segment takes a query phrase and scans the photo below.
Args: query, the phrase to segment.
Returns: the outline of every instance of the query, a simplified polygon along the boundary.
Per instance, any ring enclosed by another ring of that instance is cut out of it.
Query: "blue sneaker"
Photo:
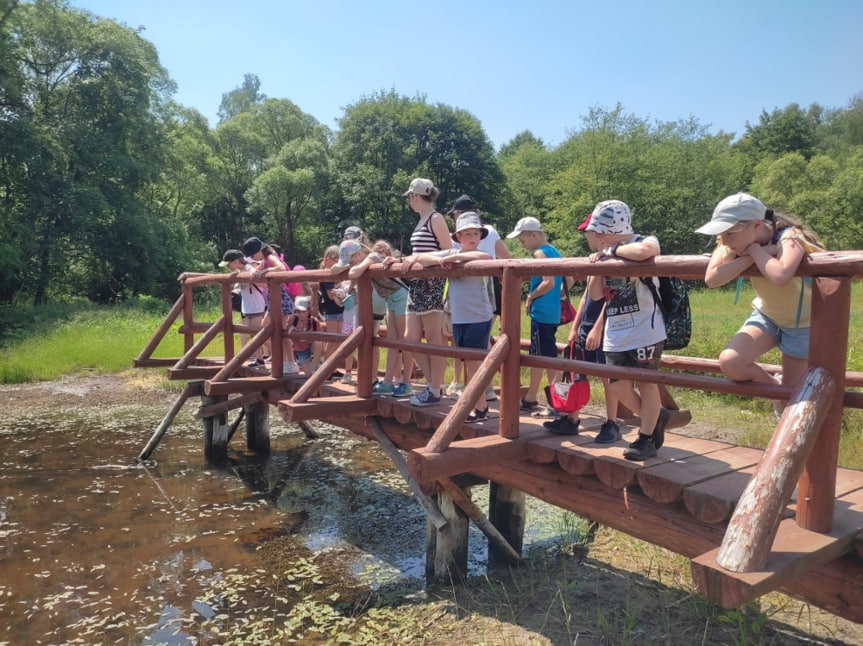
[[[372,391],[374,394],[389,395],[393,395],[395,389],[394,385],[390,382],[385,382],[379,381],[374,384]]]
[[[442,397],[433,395],[430,389],[427,387],[419,394],[411,397],[409,401],[411,405],[420,407],[434,405],[440,403]]]
[[[614,443],[621,439],[621,433],[619,425],[613,421],[607,419],[602,425],[600,431],[595,438],[594,442],[600,444],[609,443]],[[634,444],[630,447],[634,449]]]
[[[395,385],[391,394],[395,397],[401,397],[412,394],[413,390],[411,386],[406,383],[402,382],[396,385]]]

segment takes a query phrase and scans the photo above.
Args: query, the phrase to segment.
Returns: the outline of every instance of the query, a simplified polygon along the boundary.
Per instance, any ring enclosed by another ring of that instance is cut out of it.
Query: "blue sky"
[[[222,94],[239,86],[248,72],[259,76],[263,93],[272,98],[287,98],[333,130],[345,107],[374,92],[391,90],[464,109],[478,118],[496,148],[526,129],[553,146],[565,140],[592,107],[611,109],[619,102],[627,113],[649,120],[672,121],[694,117],[713,133],[722,130],[742,135],[746,122],[757,123],[761,112],[794,103],[839,108],[863,90],[863,0],[725,0],[718,2],[620,0],[616,2],[541,0],[515,2],[454,0],[423,3],[380,0],[244,0],[70,0],[71,5],[134,27],[144,26],[143,36],[157,47],[161,62],[179,87],[174,99],[203,113],[214,127]]]

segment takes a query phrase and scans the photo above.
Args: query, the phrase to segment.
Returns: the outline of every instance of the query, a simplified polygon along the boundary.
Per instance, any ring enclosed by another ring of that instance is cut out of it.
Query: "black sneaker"
[[[594,442],[602,444],[607,443],[613,443],[621,439],[621,432],[618,424],[610,420],[606,420],[602,425],[600,431],[595,438]]]
[[[665,437],[665,427],[667,426],[670,416],[669,410],[663,407],[660,410],[659,416],[652,435],[655,447],[657,449],[661,448],[664,443]]]
[[[550,432],[557,435],[578,435],[579,431],[580,420],[573,421],[568,415],[564,415],[554,420],[543,422],[543,427]]]
[[[475,409],[466,417],[465,423],[474,423],[486,420],[488,417],[488,410],[481,410]]]
[[[623,457],[629,460],[638,461],[643,461],[658,454],[652,436],[639,434],[638,439],[628,448],[623,450]]]
[[[535,412],[540,410],[539,402],[535,401],[528,401],[524,399],[521,399],[520,410],[527,412]]]
[[[649,437],[652,437],[656,448],[659,449],[664,444],[665,434],[665,428],[669,420],[670,414],[669,409],[661,408],[656,425],[655,425],[653,434]],[[630,444],[630,448],[635,448],[637,441]]]

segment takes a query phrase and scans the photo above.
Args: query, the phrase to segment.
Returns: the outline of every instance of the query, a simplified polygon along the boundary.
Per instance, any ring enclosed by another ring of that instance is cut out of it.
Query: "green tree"
[[[796,152],[808,159],[816,152],[816,130],[821,120],[822,110],[817,104],[813,104],[808,111],[803,111],[797,103],[792,103],[782,110],[775,109],[770,113],[762,111],[758,124],[752,125],[747,122],[744,137],[758,158],[769,156],[778,156],[791,152]]]
[[[242,85],[229,92],[222,95],[222,99],[218,111],[219,123],[225,122],[242,113],[251,111],[253,107],[262,103],[267,97],[260,92],[260,80],[255,74],[245,74]]]

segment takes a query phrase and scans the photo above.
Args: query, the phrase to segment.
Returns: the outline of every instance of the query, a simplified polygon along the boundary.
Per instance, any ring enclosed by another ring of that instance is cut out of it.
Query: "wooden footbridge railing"
[[[863,394],[845,388],[863,385],[863,375],[846,371],[852,281],[863,274],[863,251],[817,253],[802,263],[797,274],[814,278],[809,369],[798,387],[736,382],[702,373],[718,373],[716,360],[670,355],[663,358],[663,371],[650,371],[531,356],[521,353],[522,283],[532,275],[565,275],[583,279],[595,273],[616,276],[665,275],[700,281],[708,260],[700,256],[659,257],[647,264],[616,260],[594,265],[583,259],[482,261],[446,271],[432,267],[411,272],[411,276],[499,276],[503,292],[500,332],[489,352],[431,345],[374,336],[370,278],[397,272],[373,266],[358,282],[358,325],[352,334],[292,333],[294,337],[339,342],[339,346],[319,370],[306,379],[282,376],[282,319],[280,307],[272,307],[272,320],[260,331],[234,324],[230,301],[231,283],[249,281],[251,276],[203,275],[185,279],[181,296],[133,365],[168,368],[169,378],[191,381],[142,454],[147,457],[186,398],[199,394],[203,401],[196,414],[205,422],[205,448],[211,452],[225,449],[232,430],[225,415],[236,408],[245,410],[249,446],[263,451],[270,447],[265,412],[274,404],[286,421],[325,420],[379,441],[411,484],[438,533],[453,525],[453,517],[442,516],[429,494],[446,495],[481,527],[504,558],[512,559],[520,552],[523,517],[519,518],[518,496],[527,493],[691,558],[693,577],[700,592],[725,607],[736,607],[770,590],[781,589],[849,619],[863,623],[863,483],[863,472],[836,468],[843,407],[863,408]],[[568,368],[590,375],[659,383],[666,407],[674,410],[669,429],[686,425],[690,412],[678,410],[667,386],[789,401],[766,452],[670,433],[659,455],[640,464],[622,459],[622,447],[634,438],[638,421],[632,419],[622,443],[598,446],[592,440],[597,421],[585,420],[581,436],[555,437],[520,412],[521,367]],[[455,404],[413,409],[406,400],[372,395],[375,347],[481,361],[479,370]],[[468,475],[498,485],[499,505],[486,520],[452,478]],[[221,290],[222,313],[213,324],[194,320],[192,290],[217,285]],[[499,376],[499,411],[486,422],[464,425],[471,403],[495,378]],[[267,277],[272,302],[280,302],[282,282],[331,280],[327,271],[273,273]],[[156,348],[182,313],[183,357],[153,359]],[[354,351],[359,359],[356,388],[324,381]],[[272,350],[272,368],[267,374],[244,366],[256,349],[269,340]],[[236,352],[234,333],[254,334],[251,341]],[[221,352],[216,356],[202,355],[221,336]],[[698,311],[694,314],[694,335],[698,336]]]

